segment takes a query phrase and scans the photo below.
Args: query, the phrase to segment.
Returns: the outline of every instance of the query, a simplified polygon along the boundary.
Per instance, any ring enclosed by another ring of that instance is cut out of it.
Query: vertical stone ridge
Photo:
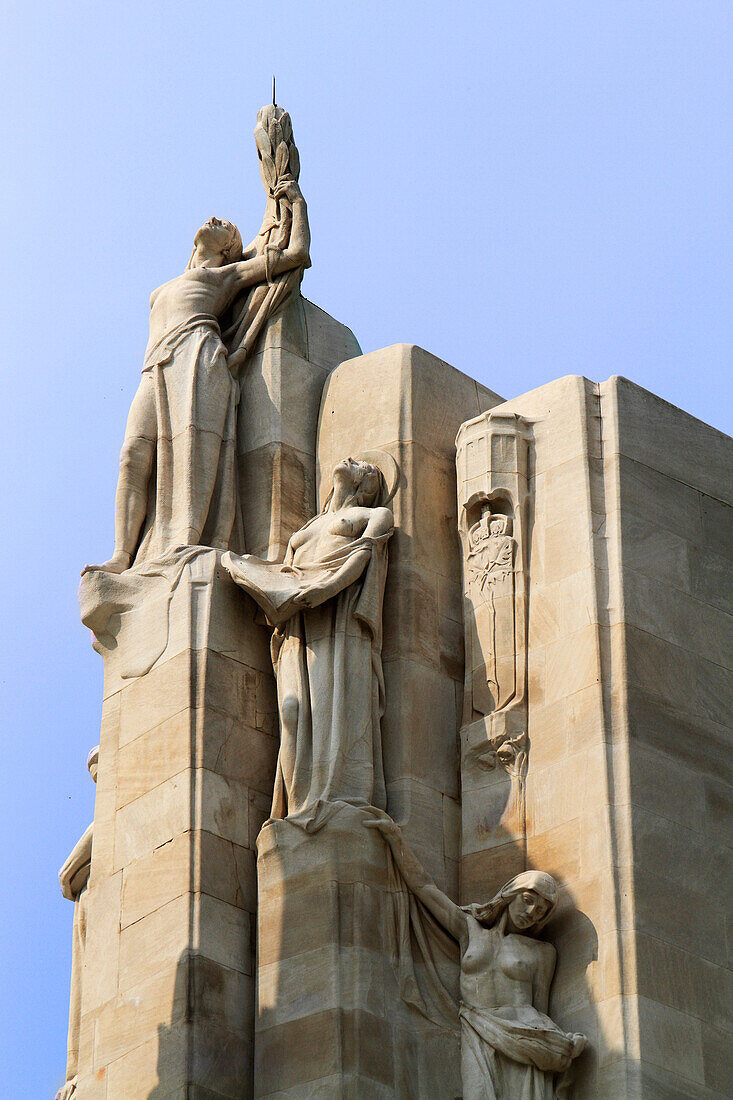
[[[195,1080],[196,1037],[195,1030],[197,1002],[194,967],[192,960],[197,942],[197,927],[200,915],[200,897],[201,833],[197,825],[202,759],[202,739],[204,724],[204,691],[208,648],[199,648],[204,640],[208,641],[210,633],[211,596],[202,582],[193,582],[191,590],[191,606],[189,648],[190,669],[189,674],[191,709],[189,713],[190,804],[189,809],[189,877],[188,948],[182,963],[186,972],[185,1071],[187,1083]]]
[[[611,845],[613,898],[616,921],[616,961],[622,993],[623,1073],[627,1096],[631,1096],[634,1085],[630,1053],[639,1051],[640,1041],[637,997],[627,991],[636,988],[636,948],[633,936],[630,945],[624,945],[624,928],[633,927],[633,861],[626,867],[622,853],[629,859],[631,848],[628,820],[618,810],[619,805],[629,805],[630,788],[628,745],[629,736],[626,645],[623,627],[613,626],[624,621],[622,570],[622,552],[617,447],[607,448],[608,441],[618,441],[618,410],[615,388],[612,384],[586,383],[586,444],[588,456],[588,488],[594,520],[591,544],[596,582],[595,591],[599,626],[598,635],[604,726],[609,841]],[[600,476],[593,477],[593,436],[599,447]]]

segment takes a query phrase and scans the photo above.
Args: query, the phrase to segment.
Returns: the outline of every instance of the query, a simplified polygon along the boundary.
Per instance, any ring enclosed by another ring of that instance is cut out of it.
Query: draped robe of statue
[[[141,379],[128,419],[127,434],[155,441],[155,464],[149,480],[146,514],[132,567],[119,574],[97,569],[84,575],[79,593],[82,621],[94,632],[98,643],[114,647],[114,637],[108,633],[112,615],[128,612],[146,617],[143,598],[161,601],[169,607],[186,565],[209,549],[242,548],[243,535],[237,489],[236,445],[239,384],[230,372],[217,318],[197,313],[148,344]],[[121,671],[125,677],[144,675],[166,649],[169,627],[167,614],[155,614],[133,660]]]
[[[110,630],[111,617],[138,609],[143,598],[170,603],[186,566],[208,549],[244,551],[245,545],[240,491],[237,482],[237,422],[239,414],[240,375],[266,325],[298,291],[304,270],[302,264],[276,273],[275,261],[292,243],[296,223],[296,237],[310,241],[304,203],[298,224],[289,187],[296,184],[301,166],[288,112],[273,104],[259,110],[255,136],[266,199],[265,216],[258,235],[241,254],[244,260],[265,257],[265,279],[247,288],[218,316],[197,311],[148,342],[141,381],[129,414],[125,439],[155,444],[154,466],[148,481],[145,516],[131,567],[122,572],[97,569],[87,573],[80,589],[82,621],[95,633],[96,645],[115,647],[114,628]],[[166,649],[169,627],[166,616],[156,615],[157,629],[149,634],[134,660],[120,672],[126,678],[145,674]],[[177,279],[154,292],[164,298]],[[257,415],[247,408],[240,415]]]
[[[272,640],[272,656],[276,675],[281,728],[286,730],[296,717],[293,754],[283,737],[279,754],[271,817],[288,819],[313,832],[321,827],[341,803],[382,807],[386,804],[381,738],[381,718],[384,708],[384,685],[381,660],[382,608],[390,531],[377,537],[363,536],[348,540],[335,536],[316,562],[303,560],[303,547],[294,549],[291,540],[282,566],[250,556],[225,555],[223,561],[235,581],[253,597],[276,628]],[[357,556],[363,563],[360,578],[319,603],[326,585],[332,585]],[[305,591],[315,605],[304,608],[294,605],[296,593]],[[302,531],[323,518],[317,515]]]
[[[150,560],[160,561],[179,548],[200,545],[221,549],[230,548],[237,514],[236,431],[239,385],[230,372],[216,317],[196,314],[148,348],[143,369],[142,394],[147,383],[153,390],[153,401],[148,394],[146,405],[151,422],[146,427],[156,441],[155,473],[150,482],[147,514],[135,562],[138,566]],[[129,416],[136,414],[137,396]]]
[[[465,1100],[556,1100],[565,1095],[570,1080],[568,1072],[573,1054],[573,1039],[532,1004],[511,1005],[493,1011],[464,1001],[460,1005],[462,1079]],[[503,918],[493,927],[488,929],[473,915],[481,906],[469,906],[464,909],[470,922],[484,941],[490,941],[493,951],[492,968],[517,981],[532,981],[531,964],[525,959],[517,960],[511,946],[507,952],[506,945],[509,940],[519,942],[527,956],[537,955],[548,946],[526,936],[506,937]],[[541,965],[537,956],[534,960],[535,969]]]

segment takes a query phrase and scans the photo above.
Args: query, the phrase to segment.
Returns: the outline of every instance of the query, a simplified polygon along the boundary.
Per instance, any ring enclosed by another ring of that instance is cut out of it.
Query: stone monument
[[[258,112],[255,140],[267,202],[261,230],[247,248],[233,223],[214,217],[197,231],[187,268],[151,295],[150,338],[121,453],[112,557],[82,572],[80,610],[105,665],[100,742],[89,761],[97,785],[94,821],[61,870],[62,891],[75,905],[68,1062],[60,1100],[276,1100],[337,1097],[514,1100],[725,1097],[731,1025],[730,973],[725,960],[726,899],[720,884],[729,843],[730,576],[733,451],[729,439],[620,377],[601,384],[570,376],[508,401],[416,346],[398,345],[363,355],[350,331],[300,296],[311,237],[290,116],[274,103]]]

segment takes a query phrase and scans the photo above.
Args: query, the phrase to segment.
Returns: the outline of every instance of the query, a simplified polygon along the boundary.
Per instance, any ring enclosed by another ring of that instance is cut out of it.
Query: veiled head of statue
[[[520,933],[537,933],[549,919],[557,907],[559,896],[558,884],[552,876],[544,872],[532,870],[522,873],[509,880],[489,902],[483,905],[476,904],[465,907],[477,920],[488,926],[494,925],[505,912],[515,930]]]
[[[336,464],[333,475],[334,487],[340,484],[346,494],[346,502],[355,506],[368,507],[376,507],[385,494],[384,478],[379,468],[368,462],[348,457]]]
[[[238,228],[228,220],[212,217],[203,225],[199,228],[194,239],[194,249],[188,267],[200,266],[202,259],[221,257],[221,266],[238,261],[242,256],[242,240]]]
[[[400,470],[393,457],[387,452],[379,450],[369,450],[340,460],[333,469],[332,486],[323,506],[326,510],[333,507],[334,492],[338,486],[337,500],[340,506],[384,507],[391,501],[397,489],[400,477]]]

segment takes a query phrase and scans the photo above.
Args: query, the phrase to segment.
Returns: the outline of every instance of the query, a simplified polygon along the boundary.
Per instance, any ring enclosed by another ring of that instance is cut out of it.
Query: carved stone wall
[[[526,847],[511,802],[511,778],[482,766],[475,752],[463,758],[462,894],[466,901],[483,895],[524,864],[548,871],[564,885],[560,910],[546,932],[559,952],[549,1014],[566,1030],[587,1033],[590,1045],[577,1063],[574,1097],[723,1096],[727,1087],[721,1067],[730,1029],[722,1003],[724,985],[723,918],[716,888],[730,831],[730,778],[723,726],[726,698],[730,699],[731,632],[723,578],[729,569],[731,508],[720,497],[733,482],[730,440],[622,378],[598,385],[570,376],[508,402],[463,428],[459,440],[459,495],[470,502],[473,490],[464,442],[480,437],[486,441],[475,485],[490,495],[494,465],[490,442],[496,425],[524,422],[530,435],[524,558],[527,570],[527,708]],[[488,735],[485,756],[493,764]]]
[[[539,869],[555,877],[552,917],[542,933],[559,952],[548,1014],[569,1036],[588,1035],[588,1047],[573,1064],[575,1100],[686,1096],[723,1100],[731,1029],[725,949],[731,791],[726,711],[730,697],[731,444],[725,437],[621,378],[598,385],[572,376],[506,402],[418,347],[399,345],[333,365],[351,336],[301,299],[269,325],[243,384],[242,404],[257,412],[240,433],[240,473],[252,550],[280,558],[287,538],[323,501],[335,461],[364,451],[387,450],[400,466],[382,621],[386,708],[381,728],[389,811],[449,902],[489,900],[516,872]],[[167,1100],[172,1097],[355,1095],[456,1097],[457,1031],[420,1016],[405,1002],[384,920],[399,889],[407,909],[415,897],[399,885],[383,839],[363,826],[368,807],[342,806],[319,833],[279,820],[262,832],[256,883],[256,840],[270,809],[279,731],[268,634],[250,598],[233,587],[217,551],[193,547],[152,573],[91,571],[81,591],[106,667],[84,961],[78,1087],[79,1100]],[[450,957],[440,980],[455,985],[457,960]]]
[[[529,487],[532,454],[529,425],[515,414],[495,411],[463,424],[457,438],[458,524],[462,548],[465,648],[465,690],[461,728],[462,854],[498,851],[505,878],[526,868],[526,779],[529,749],[527,706],[527,616],[532,514]],[[480,806],[480,827],[473,818]]]
[[[315,456],[317,424],[323,386],[329,373],[341,362],[361,353],[353,332],[296,292],[282,311],[268,322],[242,372],[238,440],[238,469],[246,551],[277,562],[282,559],[290,535],[315,513]]]
[[[221,568],[217,551],[204,551],[187,564],[169,603],[141,595],[134,610],[116,617],[113,647],[100,647],[105,656],[105,680],[91,873],[87,896],[87,936],[83,990],[78,1094],[83,1099],[174,1096],[173,1087],[196,1085],[222,1095],[251,1094],[254,1027],[253,935],[256,905],[255,838],[269,808],[277,747],[276,705],[266,630],[254,623],[254,613]],[[146,633],[164,629],[156,620],[165,615],[169,643],[149,672],[128,677]]]
[[[733,839],[733,769],[731,765],[730,715],[733,690],[733,444],[730,438],[625,379],[615,378],[599,387],[607,497],[607,525],[616,528],[620,541],[620,560],[609,560],[613,602],[623,613],[611,623],[611,648],[617,655],[610,703],[624,712],[610,765],[621,775],[628,769],[628,829],[615,842],[621,859],[628,860],[633,878],[633,934],[627,925],[620,937],[625,958],[634,960],[630,979],[638,1019],[640,1059],[635,1071],[641,1095],[725,1096],[730,1090],[729,1055],[733,1038],[733,990],[723,930],[731,899],[722,883],[729,880]]]
[[[378,447],[394,455],[402,474],[393,503],[395,522],[385,596],[383,658],[386,692],[383,732],[389,812],[404,825],[406,835],[438,884],[454,896],[457,890],[460,817],[457,734],[462,708],[464,671],[460,552],[456,522],[455,469],[455,434],[462,421],[499,403],[498,396],[421,348],[401,343],[344,363],[330,376],[324,391],[318,438],[319,498],[323,500],[332,466],[342,455]]]

